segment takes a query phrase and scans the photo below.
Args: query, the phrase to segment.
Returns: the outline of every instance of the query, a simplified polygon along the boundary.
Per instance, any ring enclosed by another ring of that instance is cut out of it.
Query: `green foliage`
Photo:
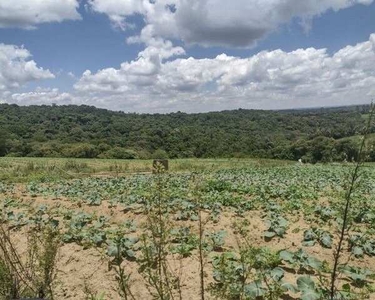
[[[119,147],[114,147],[114,148],[107,151],[99,155],[100,158],[117,159],[134,159],[138,158],[136,151]]]
[[[249,247],[241,250],[239,254],[231,252],[226,252],[213,258],[212,262],[214,269],[214,278],[216,282],[211,285],[211,293],[219,299],[268,299],[277,300],[288,292],[297,293],[297,287],[284,281],[284,270],[278,266],[281,262],[276,253],[264,248],[257,248]]]
[[[332,238],[332,234],[331,234],[327,231],[317,228],[313,228],[304,231],[304,239],[302,244],[305,246],[314,246],[316,242],[318,242],[325,248],[332,248],[332,242],[333,244]]]
[[[4,259],[0,257],[0,299],[11,299],[16,297],[17,296],[16,285],[15,287],[16,282],[11,270]]]
[[[226,231],[222,230],[217,232],[206,233],[205,239],[204,248],[206,251],[222,251],[224,246],[225,242]]]
[[[363,287],[368,284],[369,284],[371,279],[373,279],[375,274],[371,271],[367,269],[364,269],[356,267],[348,266],[344,266],[346,267],[341,268],[341,270],[352,282],[354,286],[359,287]]]
[[[120,237],[113,241],[109,241],[109,244],[107,250],[107,255],[110,257],[118,258],[119,257],[125,258],[130,260],[134,260],[136,257],[135,251],[138,250],[137,244],[139,240],[139,238],[135,237]]]
[[[169,157],[168,153],[165,150],[161,149],[157,149],[157,150],[153,152],[152,157],[154,159],[168,159]]]
[[[0,104],[0,156],[7,155],[21,157],[44,157],[109,158],[126,159],[143,158],[173,158],[196,157],[200,158],[215,157],[247,157],[297,160],[301,158],[307,163],[338,161],[357,159],[357,140],[355,136],[364,123],[363,113],[367,113],[367,106],[355,107],[290,111],[274,111],[238,110],[197,114],[173,113],[164,115],[136,114],[128,114],[110,111],[87,106],[38,106],[20,107],[16,105]],[[374,161],[374,150],[368,157]]]
[[[109,243],[107,250],[107,254],[110,259],[109,265],[110,269],[114,269],[116,275],[115,279],[116,279],[118,285],[117,290],[122,299],[128,300],[129,299],[134,299],[133,295],[130,288],[130,279],[131,275],[127,271],[123,263],[124,259],[128,259],[135,260],[135,254],[132,249],[139,239],[131,238],[123,238],[119,232],[117,232],[114,240]]]
[[[0,129],[0,156],[5,156],[7,154],[8,150],[8,143],[7,141],[8,137],[8,133],[4,130]]]
[[[328,207],[323,207],[319,205],[315,208],[315,214],[319,216],[325,222],[330,220],[334,218],[335,214],[334,210],[332,208]]]
[[[17,184],[0,183],[0,217],[13,231],[23,232],[28,226],[39,228],[60,226],[63,234],[60,240],[66,243],[76,243],[86,248],[91,247],[105,254],[121,295],[131,298],[131,275],[138,271],[145,280],[147,287],[156,298],[178,296],[180,281],[186,275],[177,271],[179,263],[182,267],[191,260],[198,260],[199,238],[197,231],[199,216],[203,216],[202,246],[204,255],[203,265],[212,262],[212,268],[204,268],[203,277],[206,282],[212,282],[211,292],[217,299],[282,299],[290,297],[298,299],[328,299],[327,290],[323,288],[328,279],[331,265],[310,255],[317,248],[294,251],[295,247],[308,246],[319,243],[324,247],[332,247],[333,230],[339,223],[340,210],[338,197],[342,194],[348,168],[346,164],[314,165],[257,166],[190,173],[165,173],[107,177],[84,177],[54,182],[31,182],[23,186],[21,201]],[[347,240],[357,266],[362,262],[354,256],[374,255],[374,213],[373,208],[375,199],[374,168],[365,168],[361,174],[362,184],[357,187],[356,198],[362,200],[353,202],[353,228],[360,233],[352,236]],[[366,299],[355,295],[358,291],[364,295],[370,289],[372,274],[361,268],[342,270],[335,292],[338,300]],[[285,236],[283,240],[272,240],[267,245],[294,249],[278,251],[253,247],[264,235],[258,217],[267,223],[266,234],[273,238]],[[84,160],[64,160],[66,169],[75,170],[88,168]],[[29,207],[30,203],[41,201],[45,198],[53,200],[52,211],[45,205]],[[296,221],[311,224],[305,232],[298,227],[286,236],[287,227],[295,228]],[[30,171],[40,167],[32,159],[25,167]],[[238,222],[236,226],[226,228],[228,219]],[[6,268],[0,275],[7,283],[7,273]],[[140,219],[140,227],[136,226],[131,218]],[[366,263],[374,258],[365,257]],[[330,250],[321,249],[326,255]],[[199,180],[199,186],[191,184]],[[214,278],[209,278],[212,269]]]
[[[315,283],[311,277],[307,276],[302,276],[297,279],[297,285],[299,289],[301,292],[301,300],[317,300],[321,299],[321,294],[317,288],[316,287]]]
[[[61,244],[60,235],[58,229],[50,225],[30,227],[27,236],[28,243],[25,249],[25,256],[23,260],[14,245],[8,229],[1,222],[0,227],[0,295],[5,297],[1,299],[17,299],[21,297],[33,297],[54,299],[54,287],[56,271],[57,256]]]
[[[279,253],[280,259],[288,264],[294,268],[295,268],[300,272],[316,271],[321,270],[323,266],[322,262],[315,258],[307,254],[304,250],[301,249],[295,252],[291,252],[287,250],[284,250]]]
[[[171,252],[179,254],[183,257],[188,257],[192,255],[192,251],[196,249],[198,246],[198,237],[190,233],[190,228],[186,227],[176,229],[172,229],[170,233],[172,237],[172,241],[173,245],[171,245]]]
[[[271,239],[276,236],[281,237],[283,237],[286,232],[288,226],[288,222],[284,217],[274,214],[272,214],[270,218],[266,220],[266,224],[268,229],[265,231],[264,236],[267,239]]]
[[[365,253],[366,254],[370,256],[375,256],[375,240],[365,235],[355,234],[353,234],[349,239],[349,243],[350,249],[352,253],[355,257],[363,257]]]
[[[52,226],[46,226],[40,230],[31,232],[29,240],[29,252],[28,257],[32,260],[28,263],[32,266],[33,272],[33,282],[34,290],[38,292],[38,297],[43,298],[48,297],[49,299],[53,299],[53,285],[55,280],[56,272],[57,255],[61,244],[59,232]]]
[[[66,146],[62,152],[62,156],[64,157],[85,158],[92,158],[97,157],[98,153],[97,149],[95,146],[88,143],[82,143],[80,144],[73,144]]]

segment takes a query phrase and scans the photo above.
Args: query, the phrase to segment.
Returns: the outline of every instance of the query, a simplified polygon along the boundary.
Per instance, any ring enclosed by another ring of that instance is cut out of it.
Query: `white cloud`
[[[82,18],[77,11],[79,4],[78,0],[1,0],[0,2],[0,28],[9,27],[17,27],[27,29],[35,29],[38,24],[52,22],[61,22],[65,20],[77,20]]]
[[[72,72],[68,72],[67,74],[70,78],[75,79],[77,79],[76,75]]]
[[[133,25],[127,23],[126,18],[137,13],[140,14],[144,13],[144,5],[142,0],[104,0],[106,1],[88,0],[89,4],[93,11],[104,13],[108,16],[114,26],[120,28],[124,30],[128,27]]]
[[[108,68],[94,72],[89,70],[85,71],[75,85],[75,91],[67,94],[56,89],[38,89],[34,92],[16,93],[11,91],[29,81],[54,77],[49,71],[38,68],[34,61],[29,61],[30,54],[26,49],[3,45],[0,48],[0,100],[20,104],[85,104],[117,110],[145,112],[165,112],[181,110],[191,112],[241,108],[254,108],[273,109],[369,103],[375,95],[375,33],[368,40],[353,46],[347,46],[331,55],[324,49],[300,49],[290,52],[280,50],[264,51],[252,56],[243,58],[222,54],[214,58],[197,59],[192,57],[180,57],[186,54],[183,49],[161,39],[154,39],[146,49],[140,52],[136,60],[122,63],[119,68]]]
[[[38,80],[54,78],[54,76],[49,70],[45,70],[37,66],[35,61],[30,59],[31,55],[29,51],[26,49],[11,45],[0,44],[0,92],[4,92],[12,90],[20,87],[29,82]]]
[[[126,29],[129,17],[138,14],[142,15],[145,21],[145,25],[139,37],[132,38],[128,41],[141,41],[146,42],[153,37],[168,39],[180,39],[189,44],[199,44],[205,46],[247,47],[251,46],[266,35],[280,26],[289,22],[294,18],[299,18],[302,25],[308,28],[313,17],[317,16],[329,10],[337,11],[358,4],[370,5],[373,0],[287,0],[236,0],[232,1],[212,0],[90,0],[89,4],[94,11],[106,14],[115,26]]]
[[[75,86],[78,95],[90,95],[93,105],[133,111],[174,111],[178,110],[195,111],[237,108],[278,108],[338,105],[369,102],[371,96],[375,95],[375,52],[374,45],[375,35],[371,35],[370,40],[353,46],[348,46],[330,56],[326,49],[300,49],[290,52],[280,50],[264,51],[247,58],[234,57],[223,54],[211,59],[179,58],[165,61],[159,57],[153,56],[153,51],[144,50],[138,60],[123,63],[119,69],[110,68],[93,73],[87,70]]]
[[[75,97],[68,93],[60,93],[58,89],[51,89],[49,88],[45,89],[41,88],[37,88],[34,92],[20,93],[15,93],[10,96],[10,100],[9,102],[17,104],[26,105],[32,105],[53,104],[57,104],[61,105],[68,104],[75,104]]]
[[[85,71],[79,81],[75,86],[76,89],[83,92],[97,92],[120,93],[126,92],[132,89],[132,86],[142,87],[144,88],[153,89],[153,86],[157,83],[159,74],[162,70],[164,60],[177,56],[184,55],[185,51],[180,47],[173,47],[172,43],[168,41],[157,40],[153,40],[152,45],[139,53],[137,60],[129,62],[124,62],[118,70],[113,68],[104,69],[94,74],[89,70]]]

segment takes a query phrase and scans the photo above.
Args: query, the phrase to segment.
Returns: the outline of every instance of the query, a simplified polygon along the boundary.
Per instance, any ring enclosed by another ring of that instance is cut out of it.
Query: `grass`
[[[128,160],[106,159],[83,159],[61,158],[24,158],[0,157],[0,180],[11,182],[21,182],[38,181],[45,182],[91,176],[115,176],[138,173],[152,173],[152,160]],[[174,159],[169,161],[170,172],[212,171],[223,169],[234,169],[254,166],[255,167],[264,166],[268,167],[293,164],[293,162],[263,159],[238,159],[233,158],[229,159]]]

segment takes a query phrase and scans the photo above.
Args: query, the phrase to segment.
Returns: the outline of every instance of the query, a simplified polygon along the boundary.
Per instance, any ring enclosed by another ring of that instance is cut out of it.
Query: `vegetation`
[[[52,221],[45,219],[38,222],[30,222],[26,232],[24,234],[27,238],[27,242],[26,255],[22,256],[13,239],[8,225],[2,218],[0,228],[0,299],[8,300],[9,299],[17,299],[25,297],[33,297],[54,299],[54,289],[56,266],[58,251],[60,246],[59,233]],[[37,216],[33,218],[36,220]]]
[[[306,162],[350,161],[358,157],[359,134],[368,117],[368,106],[324,109],[285,111],[274,111],[240,110],[196,114],[174,113],[164,115],[156,114],[129,114],[105,110],[87,106],[38,106],[20,107],[16,105],[0,104],[0,156],[35,157],[105,158],[121,159],[174,158],[220,158],[239,157],[270,158],[296,160],[301,159]],[[375,146],[370,149],[368,160],[375,161]],[[370,144],[375,145],[373,139],[369,139]],[[375,127],[371,127],[370,132],[375,132]]]
[[[26,228],[36,228],[40,232],[49,232],[41,229],[55,228],[54,232],[60,232],[62,264],[55,252],[33,251],[33,257],[51,257],[35,261],[52,262],[57,257],[57,266],[52,273],[43,271],[45,266],[56,266],[52,263],[35,264],[36,274],[54,274],[31,283],[44,289],[48,298],[52,290],[54,299],[74,298],[81,299],[275,299],[291,297],[298,299],[329,299],[331,278],[335,260],[333,254],[341,240],[340,229],[343,223],[343,201],[347,188],[347,180],[355,165],[351,163],[343,164],[308,165],[275,163],[261,165],[251,161],[241,160],[242,167],[227,168],[223,159],[223,167],[208,170],[118,176],[115,171],[104,177],[59,178],[55,181],[29,181],[19,185],[9,181],[0,184],[1,219],[13,237],[27,242]],[[375,172],[372,165],[362,165],[361,170],[361,182],[355,186],[340,251],[340,261],[334,283],[335,299],[371,299],[374,295],[375,196],[374,184]],[[12,282],[8,265],[3,263],[0,267],[4,282]],[[52,235],[44,234],[42,240],[53,242],[36,245],[54,245]],[[86,269],[79,261],[90,261]],[[30,250],[37,244],[29,242]],[[71,275],[75,280],[65,281]],[[13,290],[5,286],[3,290]]]
[[[149,152],[147,142],[140,148],[107,143],[106,151],[96,155],[103,159],[45,158],[12,158],[8,147],[15,135],[8,127],[2,138],[2,148],[8,156],[0,159],[0,283],[0,300],[34,297],[53,299],[159,299],[163,300],[184,299],[275,300],[284,299],[321,300],[359,300],[375,298],[375,170],[370,162],[373,149],[371,137],[373,113],[364,115],[358,108],[337,110],[293,112],[261,112],[243,111],[218,113],[219,117],[240,114],[269,114],[270,122],[282,114],[294,120],[325,119],[325,115],[358,118],[358,132],[367,123],[362,139],[352,131],[352,137],[314,136],[303,125],[300,140],[288,139],[285,128],[270,136],[284,141],[286,149],[277,149],[282,153],[293,153],[310,162],[325,161],[325,164],[307,164],[280,160],[229,158],[171,160],[169,171],[149,160],[137,160],[140,151],[156,158],[171,157],[170,149],[160,146]],[[99,152],[92,135],[83,157]],[[32,136],[24,135],[24,145],[36,145]],[[81,149],[76,143],[61,142],[68,149]],[[345,157],[354,157],[345,163],[328,163]],[[172,115],[149,116],[145,119],[161,118],[163,122]],[[271,143],[267,149],[262,155],[273,154]],[[119,159],[111,160],[103,158],[114,156]],[[118,114],[126,119],[130,115]]]

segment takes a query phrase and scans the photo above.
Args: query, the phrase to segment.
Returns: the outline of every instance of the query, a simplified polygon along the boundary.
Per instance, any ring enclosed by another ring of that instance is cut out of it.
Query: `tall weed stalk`
[[[53,286],[55,281],[57,257],[60,246],[60,236],[58,230],[51,226],[47,226],[40,231],[32,230],[27,232],[28,243],[27,246],[26,257],[22,257],[12,241],[10,231],[3,222],[0,226],[0,279],[5,279],[0,282],[0,294],[6,299],[16,299],[22,297],[35,297],[53,299],[54,297]]]
[[[181,299],[180,284],[180,278],[173,273],[168,263],[167,259],[171,242],[171,238],[170,234],[172,227],[169,219],[168,194],[168,176],[161,164],[156,164],[154,171],[155,181],[154,192],[146,205],[146,217],[147,215],[146,232],[142,238],[142,245],[141,273],[147,281],[149,290],[155,299],[166,300],[175,299],[177,293]]]
[[[329,295],[331,300],[335,300],[338,289],[337,284],[340,272],[339,271],[341,258],[343,253],[343,246],[345,238],[348,234],[349,229],[350,213],[351,208],[353,199],[353,194],[360,183],[361,169],[366,159],[366,142],[371,131],[371,127],[375,111],[375,107],[372,103],[369,116],[363,135],[359,150],[358,155],[357,161],[353,170],[350,175],[348,187],[347,187],[344,199],[344,208],[342,218],[342,224],[339,233],[339,240],[336,248],[334,252],[334,263],[331,276]]]

